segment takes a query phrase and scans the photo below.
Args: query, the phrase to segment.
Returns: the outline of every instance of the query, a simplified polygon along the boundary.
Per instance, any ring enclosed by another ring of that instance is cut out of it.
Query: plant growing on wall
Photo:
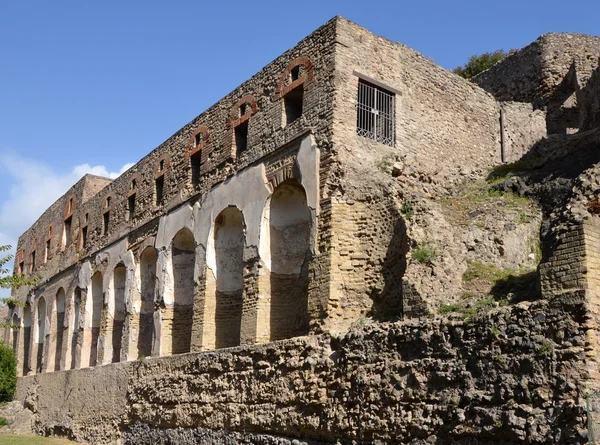
[[[16,371],[17,362],[16,357],[12,349],[0,342],[0,403],[11,401],[13,398],[14,393],[16,389],[17,375],[17,369]]]

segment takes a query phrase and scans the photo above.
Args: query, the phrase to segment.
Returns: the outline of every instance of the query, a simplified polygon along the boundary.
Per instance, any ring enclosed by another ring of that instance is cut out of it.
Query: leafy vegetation
[[[406,202],[404,203],[403,203],[400,209],[401,213],[408,219],[411,219],[414,215],[414,210],[411,204]]]
[[[0,342],[0,402],[12,401],[16,389],[17,375],[17,369],[16,371],[17,361],[12,348],[6,346]]]
[[[501,49],[493,52],[489,52],[479,55],[472,55],[464,66],[459,66],[453,70],[454,73],[466,79],[470,79],[476,75],[488,69],[492,66],[501,61],[509,54]]]
[[[22,274],[13,274],[8,270],[6,266],[13,258],[13,254],[5,254],[5,256],[0,258],[0,288],[4,289],[17,288],[24,286],[29,286],[37,284],[38,280],[36,277],[29,278]],[[9,298],[0,299],[0,301],[4,304],[16,306],[23,306],[23,302]],[[12,248],[8,245],[0,245],[0,253],[7,252]],[[15,326],[0,320],[0,327],[8,328],[12,328]]]
[[[423,245],[416,248],[412,251],[412,258],[419,263],[426,264],[432,261],[437,255],[435,247],[428,243]]]

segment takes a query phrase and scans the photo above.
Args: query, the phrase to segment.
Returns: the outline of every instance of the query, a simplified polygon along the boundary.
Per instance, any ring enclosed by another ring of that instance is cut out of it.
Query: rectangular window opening
[[[46,242],[44,259],[44,263],[46,263],[50,257],[51,245],[51,241],[49,238]]]
[[[108,234],[109,229],[110,217],[110,212],[105,212],[103,216],[103,235],[104,235]]]
[[[128,199],[128,221],[133,221],[133,220],[135,216],[135,208],[136,194],[132,194]]]
[[[200,182],[201,172],[201,151],[193,154],[190,158],[191,162],[191,166],[192,184],[197,186]]]
[[[72,217],[68,217],[70,218],[65,219],[64,223],[63,232],[63,249],[67,247],[71,244],[71,237],[72,221]]]
[[[236,154],[238,157],[247,149],[248,141],[248,122],[250,121],[246,121],[235,127],[235,140]]]
[[[81,237],[82,237],[81,241],[81,245],[82,249],[86,249],[87,247],[87,238],[88,230],[87,226],[86,226],[82,228],[81,233]]]
[[[395,94],[371,84],[359,78],[357,104],[357,134],[359,135],[387,145],[394,146],[395,140],[395,130],[394,126],[395,114]]]
[[[18,272],[19,274],[23,274],[25,271],[25,266],[24,262],[20,262],[18,268]]]
[[[155,204],[158,206],[162,204],[163,203],[164,189],[164,176],[159,176],[159,177],[155,179]]]
[[[285,120],[286,125],[288,125],[296,120],[301,117],[303,110],[303,96],[304,90],[303,85],[299,85],[299,86],[288,92],[283,98],[284,102]]]
[[[34,273],[36,269],[36,250],[32,251],[31,256],[30,273]]]

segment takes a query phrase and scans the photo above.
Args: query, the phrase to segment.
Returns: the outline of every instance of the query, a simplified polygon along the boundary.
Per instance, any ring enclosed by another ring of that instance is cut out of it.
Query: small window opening
[[[201,132],[199,132],[199,133],[195,135],[194,146],[197,147],[201,145],[204,140],[204,134]]]
[[[44,262],[45,264],[48,260],[50,256],[51,246],[51,241],[49,238],[46,242],[45,249]]]
[[[136,194],[132,194],[128,199],[128,221],[132,221],[134,219],[135,213],[135,208]]]
[[[137,187],[137,180],[135,179],[134,178],[131,182],[130,190],[135,190]]]
[[[70,198],[68,202],[67,209],[67,214],[68,214],[72,213],[73,207],[73,198]]]
[[[24,262],[20,262],[18,268],[18,272],[19,274],[23,274],[25,269],[25,267]]]
[[[236,153],[238,157],[242,152],[246,151],[248,142],[248,120],[235,127],[235,139]]]
[[[292,82],[298,79],[299,79],[300,73],[300,66],[295,66],[291,71],[291,78]]]
[[[201,151],[193,154],[190,158],[191,164],[192,184],[197,186],[200,182],[201,172]]]
[[[30,273],[34,273],[36,269],[36,250],[32,251],[31,256]]]
[[[111,203],[111,197],[107,197],[106,200],[106,208],[109,208]]]
[[[103,216],[103,235],[104,235],[108,234],[109,229],[110,217],[110,212],[105,212]]]
[[[394,141],[395,95],[381,88],[366,82],[361,79],[358,84],[357,111],[357,135],[362,136],[387,145],[394,146]]]
[[[72,217],[68,217],[64,222],[63,244],[63,249],[71,244],[71,237],[72,221]]]
[[[288,92],[283,98],[284,102],[285,120],[286,125],[290,124],[296,120],[301,117],[303,109],[303,95],[304,91],[303,85],[299,85],[299,86]]]
[[[160,176],[155,179],[155,204],[158,206],[162,204],[163,203],[164,185],[164,175]]]
[[[163,159],[164,160],[160,160],[159,166],[159,170],[162,171],[164,170],[165,166],[165,160]]]
[[[88,223],[89,219],[89,215],[87,212],[84,216],[84,223]]]
[[[82,228],[81,233],[82,238],[81,245],[83,249],[86,249],[87,247],[87,238],[88,230],[87,226]]]
[[[244,116],[246,113],[247,108],[247,104],[246,103],[242,103],[244,104],[241,104],[239,109],[240,111],[240,117]]]

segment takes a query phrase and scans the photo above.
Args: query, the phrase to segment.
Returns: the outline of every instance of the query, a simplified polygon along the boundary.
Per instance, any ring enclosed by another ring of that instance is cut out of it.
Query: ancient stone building
[[[590,154],[599,141],[600,37],[549,33],[469,82],[438,66],[404,45],[386,40],[341,17],[335,17],[189,123],[114,181],[87,175],[55,202],[19,240],[15,271],[41,277],[38,286],[12,291],[25,306],[12,308],[8,318],[19,328],[6,331],[6,339],[18,353],[20,378],[17,398],[33,411],[38,433],[66,435],[93,443],[195,443],[200,439],[213,443],[289,443],[296,437],[313,443],[358,442],[398,443],[583,443],[587,419],[581,401],[597,385],[595,297],[596,217],[592,205],[599,181],[586,168],[600,162]],[[543,293],[515,297],[513,290],[479,289],[471,284],[475,264],[503,272],[518,280],[532,275]],[[443,316],[461,305],[475,310],[473,317]],[[558,171],[556,165],[572,165],[568,172]]]

